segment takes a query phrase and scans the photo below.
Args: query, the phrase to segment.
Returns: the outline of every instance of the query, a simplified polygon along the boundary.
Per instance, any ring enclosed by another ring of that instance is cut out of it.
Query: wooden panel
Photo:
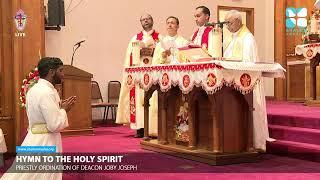
[[[295,53],[295,49],[296,45],[301,44],[302,44],[302,33],[296,33],[293,35],[288,33],[286,36],[286,54],[287,56],[294,55]],[[307,20],[308,18],[309,20],[311,13],[311,12],[314,6],[314,1],[298,0],[286,0],[286,7],[292,7],[296,8],[303,7],[307,8],[308,12]],[[294,29],[298,30],[298,26]]]
[[[0,58],[1,63],[0,68],[1,68],[0,72],[1,72],[0,78],[1,90],[1,99],[0,97],[2,111],[1,114],[3,116],[12,116],[13,110],[12,106],[13,102],[13,93],[12,89],[13,85],[12,77],[13,79],[12,68],[13,64],[11,60],[12,58],[12,31],[11,26],[12,22],[11,9],[11,5],[9,1],[1,1],[0,7],[0,14],[1,12],[0,19],[1,34],[0,41],[0,49],[1,53]]]
[[[243,96],[240,92],[230,88],[223,87],[222,91],[217,92],[218,96],[222,96],[221,101],[218,105],[221,109],[220,110],[221,112],[220,121],[223,122],[223,151],[227,153],[232,153],[243,152],[246,150],[248,129],[247,130],[248,124],[248,120],[246,114],[249,109],[247,104]]]
[[[4,64],[3,59],[4,61],[3,54],[3,33],[3,18],[2,18],[4,14],[2,9],[3,5],[1,4],[3,4],[1,0],[0,5],[0,37],[0,115],[2,115],[4,106],[4,104],[2,100],[2,97],[4,97],[3,90],[4,87],[3,82],[4,71],[3,64]]]
[[[287,64],[286,61],[286,35],[285,18],[286,0],[276,0],[275,2],[274,0],[275,18],[275,23],[274,36],[275,34],[274,41],[274,46],[275,58],[274,56],[275,62],[281,64],[285,69]],[[275,98],[278,100],[285,100],[286,98],[286,80],[279,79],[275,79],[274,90]]]
[[[298,66],[296,66],[291,69],[290,68],[290,73],[288,71],[287,86],[288,84],[287,95],[288,100],[293,100],[304,101],[310,99],[310,83],[309,85],[310,79],[309,74],[305,73],[310,73],[310,69],[309,67],[305,67],[302,65]],[[299,56],[295,55],[295,49],[296,45],[304,43],[302,41],[302,33],[300,29],[300,32],[298,26],[294,29],[298,32],[292,33],[286,33],[286,42],[285,48],[286,62],[295,61],[301,59],[301,56]],[[286,7],[300,8],[307,8],[308,12],[307,19],[309,19],[311,14],[311,11],[313,8],[314,1],[296,0],[286,0]]]
[[[310,65],[308,64],[297,64],[295,65],[289,65],[287,71],[288,76],[287,79],[288,90],[287,95],[288,100],[303,101],[311,99],[310,94]]]
[[[207,95],[201,88],[194,88],[189,94],[185,95],[188,105],[188,128],[189,142],[183,142],[173,139],[176,131],[175,124],[177,120],[176,116],[182,103],[181,97],[182,93],[176,86],[167,92],[159,92],[158,111],[160,112],[159,117],[158,140],[145,137],[141,142],[142,148],[150,150],[190,159],[215,165],[229,164],[243,162],[248,162],[256,159],[257,152],[252,148],[254,144],[250,143],[253,138],[249,124],[252,126],[252,93],[244,95],[230,87],[224,87],[219,91],[211,95]],[[145,116],[146,120],[144,126],[145,130],[148,126],[148,113],[149,107],[145,105]],[[145,101],[149,101],[150,96],[146,95],[151,91],[156,88],[152,86],[145,96]],[[213,148],[213,146],[219,146],[219,148]]]
[[[41,56],[44,56],[44,49],[45,51],[44,44],[45,40],[44,39],[44,5],[43,0],[31,0],[27,1],[21,1],[21,6],[23,10],[24,10],[28,17],[28,21],[27,25],[25,29],[26,36],[23,39],[22,44],[23,42],[23,47],[29,47],[27,48],[23,48],[22,52],[23,54],[23,72],[25,75],[30,72],[30,70],[36,67],[40,57],[39,53],[41,53]]]
[[[13,74],[13,102],[18,102],[19,98],[19,93],[21,86],[21,84],[24,74],[22,70],[23,61],[23,57],[22,48],[23,50],[22,41],[22,37],[14,37],[14,35],[17,31],[14,22],[13,22],[9,25],[11,25],[13,38],[12,45],[13,43],[13,48],[12,52],[13,56],[12,58],[13,64],[12,70]],[[24,123],[22,110],[21,109],[18,103],[13,103],[13,110],[15,125],[15,141],[16,145],[20,144],[22,140],[22,136],[21,125],[22,124]],[[12,17],[14,16],[19,9],[21,9],[21,1],[17,0],[12,0],[12,11],[10,15]],[[29,47],[32,48],[32,46]]]
[[[64,75],[65,73],[64,81],[62,85],[62,92],[60,89],[59,91],[62,95],[62,99],[65,99],[71,96],[76,96],[77,98],[76,102],[74,106],[68,113],[69,127],[63,131],[64,136],[65,135],[93,134],[92,123],[91,98],[91,82],[92,74],[89,73],[69,65],[64,65]]]
[[[181,103],[180,96],[171,95],[171,96],[172,97],[168,98],[167,105],[167,118],[166,116],[167,122],[167,129],[168,129],[167,133],[168,143],[175,144],[176,142],[176,136],[175,131],[170,131],[171,129],[175,129],[176,123],[176,116],[179,111],[179,106]],[[163,140],[159,138],[164,136],[163,135],[162,125],[160,120],[158,120],[158,140]],[[172,90],[176,92],[178,95],[179,90],[177,87],[173,87],[173,89]],[[162,116],[158,115],[158,119],[162,118],[160,117]],[[158,106],[160,111],[161,107],[161,106]],[[160,112],[159,110],[158,112]]]
[[[302,43],[302,34],[300,33],[291,34],[286,32],[285,22],[286,18],[285,11],[287,7],[292,7],[294,8],[303,7],[307,8],[308,12],[307,18],[309,19],[311,12],[313,8],[314,1],[296,0],[276,0],[275,3],[275,61],[279,63],[285,68],[288,61],[293,61],[301,59],[301,58],[295,55],[295,46]],[[286,80],[276,79],[275,82],[275,95],[276,99],[280,100],[284,100],[288,97],[291,97],[291,95],[286,95],[287,90],[286,89]],[[300,76],[304,76],[302,73]]]
[[[91,86],[90,81],[84,81],[72,79],[65,79],[65,81],[63,84],[63,95],[64,99],[74,95],[77,96],[77,101],[73,108],[68,112],[68,116],[70,128],[75,129],[79,129],[83,128],[92,127],[91,114]]]
[[[8,152],[15,152],[15,140],[14,136],[15,132],[13,114],[13,80],[12,82],[13,77],[12,68],[13,64],[12,59],[12,26],[11,26],[13,22],[11,14],[12,14],[11,3],[9,0],[0,1],[0,127],[3,131],[5,136]]]
[[[213,117],[212,119],[213,114],[211,114],[211,110],[212,108],[207,95],[204,91],[200,91],[202,92],[198,97],[196,103],[196,107],[195,105],[196,111],[195,115],[196,121],[197,142],[197,147],[201,149],[211,150],[212,152],[213,148],[213,141],[214,143],[213,136]]]

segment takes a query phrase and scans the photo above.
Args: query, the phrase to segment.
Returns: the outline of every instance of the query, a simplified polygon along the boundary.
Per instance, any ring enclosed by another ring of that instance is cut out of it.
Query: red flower
[[[36,67],[35,69],[30,72],[29,72],[28,76],[26,76],[25,80],[24,78],[22,82],[23,84],[21,88],[19,93],[20,97],[20,99],[19,97],[21,107],[25,107],[26,99],[26,94],[30,87],[36,83],[37,83],[40,77],[39,78],[39,73]]]

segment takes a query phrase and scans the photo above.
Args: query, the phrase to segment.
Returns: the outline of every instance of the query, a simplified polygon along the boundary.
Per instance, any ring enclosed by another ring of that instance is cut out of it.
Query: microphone
[[[73,47],[73,52],[71,62],[71,66],[73,66],[74,55],[78,48],[80,47],[81,43],[85,42],[85,39],[82,40],[76,43]]]
[[[222,21],[224,22],[217,21],[219,22],[210,22],[212,23],[208,22],[204,25],[206,26],[210,26],[221,25],[219,26],[230,23],[227,21]]]
[[[80,41],[75,44],[74,46],[78,46],[76,45],[80,46],[81,44],[81,43],[85,42],[85,39],[84,39]]]

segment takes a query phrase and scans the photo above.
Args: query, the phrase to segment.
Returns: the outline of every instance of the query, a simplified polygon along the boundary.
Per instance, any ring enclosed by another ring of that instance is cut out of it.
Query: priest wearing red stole
[[[213,43],[211,39],[212,35],[212,26],[207,26],[205,25],[209,22],[210,16],[210,10],[205,6],[201,6],[197,7],[194,15],[196,23],[198,27],[196,31],[193,34],[191,38],[193,44],[200,46],[211,55],[213,54]]]
[[[147,14],[141,16],[140,20],[143,30],[132,37],[130,41],[127,49],[124,67],[150,65],[152,60],[153,52],[154,48],[161,38],[158,32],[153,29],[153,19],[151,15]],[[144,109],[143,105],[144,101],[144,91],[137,86],[129,90],[127,86],[125,85],[126,81],[126,77],[123,77],[121,90],[120,93],[119,103],[116,121],[116,123],[121,124],[126,124],[130,123],[131,129],[137,130],[136,138],[142,138],[144,134]],[[149,122],[150,126],[149,130],[152,131],[152,121]],[[151,121],[152,117],[149,118]],[[152,108],[152,105],[149,107]]]

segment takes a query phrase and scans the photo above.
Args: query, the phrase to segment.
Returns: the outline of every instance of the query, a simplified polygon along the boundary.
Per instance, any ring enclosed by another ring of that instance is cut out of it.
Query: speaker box
[[[64,0],[48,0],[48,7],[47,5],[48,11],[48,19],[46,25],[47,26],[65,26],[65,15],[64,4]]]

